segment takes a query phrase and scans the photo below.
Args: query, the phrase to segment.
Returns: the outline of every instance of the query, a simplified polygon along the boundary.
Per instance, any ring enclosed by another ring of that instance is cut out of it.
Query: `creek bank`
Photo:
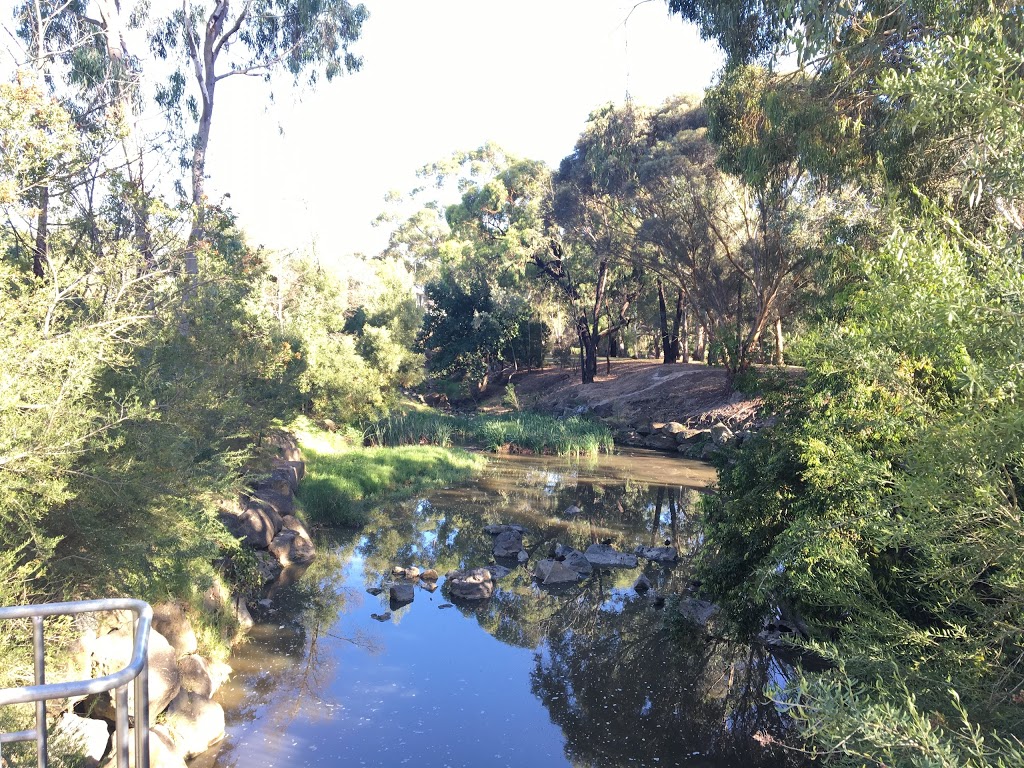
[[[154,605],[148,654],[151,768],[185,768],[186,760],[209,749],[224,737],[225,720],[223,707],[213,697],[233,671],[228,663],[202,655],[194,621],[219,628],[222,642],[234,646],[254,624],[247,603],[259,595],[244,593],[219,578],[201,595],[197,606],[178,599]],[[225,527],[255,554],[259,589],[265,589],[296,565],[306,565],[316,557],[316,549],[305,525],[295,512],[294,494],[306,470],[295,439],[282,431],[267,438],[274,453],[266,470],[255,477],[235,502],[223,504],[218,516]],[[134,632],[133,615],[125,610],[75,616],[75,640],[64,650],[62,667],[53,670],[52,678],[69,680],[101,677],[124,668],[131,660]],[[56,720],[51,732],[55,748],[82,755],[81,766],[116,768],[111,745],[115,712],[112,692],[50,702],[49,711]],[[134,707],[134,688],[129,685],[129,708]],[[225,560],[221,572],[232,572],[232,564]]]

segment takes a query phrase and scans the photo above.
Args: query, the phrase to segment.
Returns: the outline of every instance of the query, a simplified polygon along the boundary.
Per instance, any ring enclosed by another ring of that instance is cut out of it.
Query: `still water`
[[[715,476],[708,466],[651,453],[638,452],[578,462],[543,457],[495,457],[476,481],[375,510],[369,525],[356,536],[321,541],[318,561],[290,585],[277,587],[254,617],[258,625],[232,658],[235,676],[219,695],[227,713],[227,739],[192,763],[193,768],[255,768],[275,766],[517,766],[750,768],[807,765],[803,757],[782,745],[793,737],[787,720],[761,693],[767,683],[782,683],[790,668],[759,648],[729,643],[675,620],[674,597],[692,594],[688,561],[697,545],[689,509]],[[493,539],[481,529],[492,522],[524,525],[530,562],[502,579],[490,601],[450,605],[443,590],[420,582],[413,603],[391,611],[387,591],[376,597],[366,590],[386,585],[393,566],[434,568],[442,575],[450,569],[489,565]],[[672,541],[682,554],[678,565],[670,568],[641,560],[639,568],[598,571],[578,584],[552,593],[531,580],[532,565],[561,542],[580,549],[608,539],[620,550]],[[632,588],[643,571],[665,603]]]

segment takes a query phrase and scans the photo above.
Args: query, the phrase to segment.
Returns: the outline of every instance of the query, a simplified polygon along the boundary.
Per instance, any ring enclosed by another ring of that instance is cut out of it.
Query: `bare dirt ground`
[[[744,427],[754,420],[761,402],[759,398],[748,396],[732,390],[725,370],[696,363],[664,365],[657,360],[612,359],[609,372],[605,361],[601,361],[597,378],[592,384],[581,385],[579,371],[552,367],[537,371],[516,373],[512,381],[522,407],[563,416],[577,409],[584,409],[615,427],[626,428],[675,421],[693,428],[709,426],[720,421],[734,428]]]

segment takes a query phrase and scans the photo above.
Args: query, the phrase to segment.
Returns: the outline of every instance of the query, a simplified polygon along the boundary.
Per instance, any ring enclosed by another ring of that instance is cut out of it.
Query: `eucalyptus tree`
[[[610,105],[593,112],[571,155],[563,159],[554,177],[551,207],[552,238],[547,253],[535,251],[534,262],[539,272],[557,288],[570,307],[581,347],[583,383],[591,383],[596,376],[598,344],[631,323],[631,306],[643,284],[643,271],[634,259],[640,220],[631,202],[628,188],[635,156],[635,136],[643,117],[640,108],[628,104],[620,109]],[[608,299],[613,296],[617,297],[613,307]]]
[[[185,261],[186,273],[193,276],[199,272],[195,248],[204,236],[206,164],[218,85],[231,77],[258,77],[268,81],[276,72],[285,71],[297,83],[303,80],[311,85],[360,68],[361,60],[349,48],[358,38],[369,13],[362,4],[354,5],[345,0],[220,0],[210,3],[185,0],[177,11],[161,21],[151,36],[152,49],[159,58],[171,61],[176,67],[164,87],[160,89],[158,100],[167,110],[180,110],[182,104],[197,127],[190,143],[191,198],[195,216]]]

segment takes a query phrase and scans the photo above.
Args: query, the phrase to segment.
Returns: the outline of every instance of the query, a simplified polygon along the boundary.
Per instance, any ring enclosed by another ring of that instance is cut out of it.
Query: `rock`
[[[680,601],[678,605],[678,611],[687,620],[702,627],[706,627],[718,614],[720,610],[716,605],[704,600],[693,598],[687,598]]]
[[[370,587],[365,591],[373,596],[379,596],[384,590],[379,587]]]
[[[155,630],[151,630],[148,651],[149,681],[149,710],[151,722],[155,722],[156,716],[166,708],[179,692],[181,687],[181,677],[178,669],[176,652],[164,636]],[[133,635],[130,631],[116,630],[97,638],[93,649],[94,677],[115,673],[126,667],[131,660],[133,648]],[[98,695],[93,711],[100,716],[114,720],[114,705],[112,691]],[[134,685],[129,687],[129,709],[134,712]]]
[[[529,554],[524,550],[520,550],[516,557],[517,561],[521,564],[525,564],[529,559]]]
[[[710,430],[712,439],[715,445],[721,447],[727,445],[733,440],[734,436],[731,430],[721,422],[717,422]]]
[[[660,434],[653,434],[643,440],[643,446],[652,450],[669,451],[677,451],[677,445],[675,436]]]
[[[313,561],[316,556],[316,549],[310,540],[301,536],[297,531],[289,529],[282,529],[275,537],[269,546],[268,551],[274,555],[282,566],[301,564],[306,564]]]
[[[493,595],[495,584],[488,569],[476,568],[463,571],[456,571],[449,574],[446,582],[450,595],[454,598],[465,600],[477,600],[488,599]]]
[[[283,519],[284,516],[290,516],[294,511],[294,499],[290,487],[287,493],[283,493],[276,489],[258,489],[255,493],[252,500],[262,502],[262,504],[273,510]]]
[[[192,654],[178,659],[178,665],[182,689],[210,699],[229,678],[233,670],[227,663],[218,661],[208,660],[196,654]]]
[[[582,577],[588,576],[592,573],[593,567],[591,563],[587,558],[585,554],[573,548],[560,544],[556,546],[555,553],[556,558],[560,559],[564,562],[566,566],[576,571]]]
[[[282,475],[287,475],[290,479],[293,490],[297,490],[300,481],[304,478],[305,472],[305,463],[301,460],[275,459],[272,461],[275,471],[281,471]]]
[[[177,751],[187,758],[203,752],[224,737],[225,718],[223,709],[220,704],[200,695],[183,690],[171,703],[166,716],[166,724],[174,740]]]
[[[312,540],[307,528],[303,522],[294,515],[289,514],[282,517],[283,528],[296,531],[299,535],[308,540],[312,541]]]
[[[606,419],[612,417],[614,414],[614,408],[612,403],[601,403],[594,406],[591,410],[592,414],[599,419]]]
[[[652,430],[650,424],[646,423],[637,426],[635,430],[638,435],[645,437],[651,434]]]
[[[276,556],[267,551],[259,550],[254,553],[257,563],[257,567],[264,585],[274,581],[280,576],[283,566]]]
[[[511,531],[519,533],[521,537],[525,533],[525,529],[522,526],[513,524],[509,525],[501,524],[491,524],[484,527],[484,532],[490,535],[494,536]]]
[[[666,435],[674,436],[687,431],[687,427],[683,424],[678,422],[673,421],[667,423],[661,428],[661,432]]]
[[[413,584],[403,583],[393,585],[390,589],[389,594],[390,602],[392,609],[411,603],[415,597],[415,590]]]
[[[654,594],[652,600],[653,605],[657,608],[661,608],[665,606],[666,598],[662,595],[658,594]]]
[[[391,619],[393,614],[389,611],[382,614],[374,613],[371,614],[371,618],[379,622],[385,622]]]
[[[633,587],[636,592],[643,594],[649,591],[653,586],[648,578],[645,574],[641,574],[634,583]]]
[[[179,602],[168,602],[155,605],[153,611],[152,628],[166,638],[179,657],[196,652],[198,646],[198,641],[190,621],[185,613],[184,606]]]
[[[574,517],[582,513],[582,511],[579,507],[575,505],[571,505],[563,512],[563,516],[568,517]]]
[[[670,546],[652,547],[638,546],[635,550],[635,554],[649,560],[661,563],[675,563],[678,559],[678,553],[675,547]]]
[[[392,577],[410,580],[421,578],[421,572],[419,568],[415,566],[405,568],[398,566],[392,567]]]
[[[513,558],[518,556],[523,550],[523,537],[521,532],[515,530],[509,529],[498,534],[495,539],[493,549],[493,553],[496,558]]]
[[[244,539],[246,544],[257,549],[267,549],[274,537],[283,525],[281,517],[273,509],[266,507],[256,500],[251,500],[246,507],[240,513],[221,512],[218,517],[228,530],[235,536]]]
[[[438,572],[434,569],[430,568],[425,570],[420,574],[420,578],[425,581],[437,581],[439,577]]]
[[[586,558],[593,567],[622,567],[633,568],[637,566],[638,562],[636,555],[616,551],[610,545],[602,544],[591,544],[584,554]]]
[[[710,457],[718,452],[718,446],[712,441],[704,443],[700,451],[699,458],[706,459]]]
[[[439,605],[439,609],[444,609],[453,608],[454,606],[453,604],[449,603],[446,603]]]
[[[265,598],[258,601],[258,604],[262,607],[266,609],[270,609],[273,604],[273,600],[269,598]]]
[[[431,581],[425,581],[421,580],[418,582],[418,586],[429,593],[432,593],[438,589],[438,583]]]
[[[183,753],[179,751],[173,737],[164,725],[155,725],[150,728],[149,750],[150,754],[150,768],[187,768]],[[135,728],[130,728],[128,732],[129,754],[129,765],[136,765],[135,758]],[[116,755],[112,753],[108,760],[103,764],[103,768],[117,768]]]
[[[677,444],[687,446],[696,444],[702,442],[711,438],[711,431],[707,429],[688,430],[682,432],[676,433],[675,437]]]
[[[275,431],[264,436],[267,443],[275,447],[280,458],[274,460],[274,464],[283,463],[292,463],[303,464],[301,455],[296,438],[292,434],[282,431]]]
[[[546,586],[551,586],[578,582],[581,578],[579,573],[566,565],[563,561],[553,560],[547,570],[547,574],[541,583]]]
[[[488,565],[488,570],[491,574],[491,578],[496,581],[508,576],[512,571],[511,569],[497,564]]]
[[[50,753],[73,753],[82,757],[81,762],[74,763],[85,768],[94,768],[99,765],[107,747],[110,738],[106,721],[81,717],[66,711],[58,720],[49,737]]]

